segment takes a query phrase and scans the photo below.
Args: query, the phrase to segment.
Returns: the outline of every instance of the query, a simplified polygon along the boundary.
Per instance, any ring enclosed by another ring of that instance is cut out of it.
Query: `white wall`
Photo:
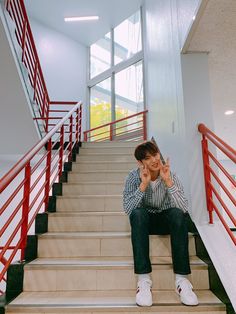
[[[6,33],[7,29],[1,6],[0,8],[0,154],[19,154],[24,153],[30,149],[39,139],[33,119],[29,103],[30,101],[27,94],[17,61],[13,46],[9,43],[10,35]]]
[[[197,129],[197,126],[200,122],[205,124],[212,130],[214,130],[213,118],[213,114],[210,95],[210,87],[208,71],[208,55],[205,53],[200,54],[196,53],[197,54],[190,54],[182,55],[183,90],[184,92],[185,114],[185,120],[187,136],[186,137],[187,165],[191,180],[189,181],[192,211],[195,222],[199,223],[203,223],[208,220],[208,217],[205,198],[205,192],[202,157],[201,142],[201,136]]]
[[[178,25],[179,33],[179,40],[180,48],[182,48],[184,44],[191,27],[199,7],[201,3],[201,0],[192,0],[188,1],[184,0],[176,0],[177,2]]]
[[[222,173],[224,172],[219,171],[219,176],[221,180],[232,196],[236,199],[236,189],[226,176]],[[235,219],[236,219],[236,208],[232,202],[229,198],[225,193],[221,187],[221,198],[222,196],[224,202],[229,210],[232,214]],[[230,175],[236,175],[236,166],[234,162],[233,161],[224,159],[225,160],[220,160],[220,162],[225,169],[227,170]],[[231,228],[235,228],[235,226],[226,213],[223,211],[224,214],[223,215],[228,224]]]
[[[188,162],[185,121],[184,106],[182,87],[181,58],[180,53],[181,41],[186,37],[186,33],[192,21],[191,17],[194,13],[200,1],[194,1],[190,2],[186,0],[179,1],[175,0],[146,0],[144,10],[144,16],[146,32],[146,37],[145,60],[146,58],[147,101],[149,113],[148,116],[148,131],[149,137],[154,136],[162,151],[165,157],[169,156],[172,164],[172,169],[179,174],[185,187],[186,194],[190,197],[190,188],[189,190],[190,174],[186,166]],[[186,18],[181,23],[181,28],[178,18],[183,18],[186,4],[188,9]],[[195,129],[196,125],[191,127]]]
[[[48,91],[51,100],[62,101],[82,101],[84,105],[83,108],[83,128],[85,128],[86,106],[86,88],[87,54],[87,48],[58,32],[41,24],[35,20],[31,19],[30,22],[43,73]]]

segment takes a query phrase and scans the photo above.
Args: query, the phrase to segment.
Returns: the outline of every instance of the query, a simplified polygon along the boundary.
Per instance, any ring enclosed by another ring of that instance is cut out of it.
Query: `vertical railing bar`
[[[60,135],[60,142],[59,157],[59,167],[58,174],[59,180],[62,174],[63,161],[64,145],[64,125],[62,125]]]
[[[24,200],[22,209],[22,213],[23,223],[21,229],[21,235],[20,237],[22,241],[21,250],[21,261],[24,260],[24,257],[27,240],[28,222],[29,207],[30,195],[30,186],[31,172],[31,168],[30,163],[29,161],[25,168],[25,181],[23,194]]]
[[[52,138],[50,138],[47,144],[47,152],[46,169],[46,173],[45,178],[46,182],[45,189],[45,211],[47,210],[48,206],[49,197],[50,187],[51,168],[51,164],[52,148]]]
[[[210,167],[209,160],[209,156],[207,152],[208,150],[208,144],[207,140],[203,134],[202,143],[202,149],[203,163],[205,182],[205,187],[207,203],[207,208],[209,212],[209,223],[212,224],[213,224],[213,208],[211,203],[210,200],[212,197],[212,191],[210,186],[207,182],[211,182],[211,175],[208,167]]]
[[[72,114],[69,120],[70,121],[69,126],[69,146],[68,148],[69,152],[68,157],[68,161],[72,161],[72,148],[73,132],[73,116]]]

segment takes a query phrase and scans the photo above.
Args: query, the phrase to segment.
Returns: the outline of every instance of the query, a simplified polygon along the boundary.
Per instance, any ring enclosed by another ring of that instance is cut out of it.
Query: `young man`
[[[181,302],[186,305],[198,305],[198,298],[192,290],[192,286],[186,276],[191,273],[189,264],[188,241],[188,233],[185,215],[187,212],[187,200],[185,197],[182,185],[176,175],[170,171],[169,159],[164,165],[160,158],[160,154],[156,145],[153,142],[149,141],[141,144],[136,147],[134,155],[140,167],[130,172],[126,180],[123,196],[123,203],[125,212],[129,215],[131,227],[131,234],[134,262],[134,270],[138,277],[136,303],[141,306],[152,306],[152,297],[151,290],[152,282],[150,276],[152,269],[149,256],[149,235],[154,234],[161,235],[170,234],[173,265],[173,269],[175,274],[175,281],[176,291],[180,297]]]

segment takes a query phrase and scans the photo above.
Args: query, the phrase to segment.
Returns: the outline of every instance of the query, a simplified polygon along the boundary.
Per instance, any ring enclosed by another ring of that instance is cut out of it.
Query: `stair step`
[[[48,233],[38,236],[38,256],[41,257],[52,257],[50,258],[59,257],[59,258],[66,257],[84,257],[111,256],[132,257],[132,252],[130,234],[129,232],[75,232],[65,233],[59,232],[61,233]],[[150,256],[171,256],[170,243],[170,239],[169,235],[163,236],[154,236],[150,236]],[[190,233],[189,238],[189,252],[190,256],[196,255],[195,248],[194,238]]]
[[[89,154],[88,155],[96,153],[103,154],[128,154],[133,155],[134,153],[134,148],[132,147],[110,147],[112,146],[106,147],[93,147],[91,146],[90,148],[86,148],[82,147],[79,151],[79,156],[85,155]]]
[[[125,213],[119,212],[60,212],[56,212],[58,213],[49,214],[48,225],[48,232],[80,232],[86,231],[91,232],[114,231],[125,231],[125,232],[130,230],[129,218]]]
[[[86,148],[107,147],[130,147],[134,148],[139,144],[143,142],[139,141],[111,141],[113,142],[107,141],[109,142],[82,142],[82,148]]]
[[[90,194],[96,195],[94,194],[103,195],[112,195],[116,194],[118,195],[122,194],[122,193],[124,189],[124,182],[120,181],[114,182],[115,181],[98,182],[88,182],[84,181],[86,182],[72,183],[67,183],[63,184],[63,196],[71,195],[92,195]]]
[[[129,172],[128,171],[114,170],[108,170],[104,171],[102,170],[98,170],[96,171],[82,171],[78,172],[74,171],[69,173],[68,180],[69,183],[78,183],[84,181],[104,182],[105,181],[120,181],[124,182],[126,177],[127,176]]]
[[[137,167],[137,162],[117,161],[92,161],[94,162],[88,161],[81,161],[79,157],[78,156],[77,160],[72,166],[73,171],[78,172],[76,171],[81,171],[96,170],[94,171],[101,170],[120,170],[127,171],[127,172]]]
[[[114,211],[123,212],[122,197],[121,195],[82,195],[78,196],[58,196],[56,201],[57,207],[57,211],[93,211]]]
[[[117,290],[115,291],[74,291],[70,292],[66,291],[60,292],[24,292],[11,302],[11,304],[6,306],[6,313],[17,314],[43,314],[57,314],[61,313],[72,314],[78,313],[83,314],[92,314],[96,312],[109,314],[113,313],[122,314],[133,313],[131,314],[146,313],[170,314],[174,313],[179,314],[200,313],[198,314],[217,314],[215,313],[225,314],[226,312],[225,306],[215,297],[211,291],[207,290],[200,290],[196,291],[199,299],[199,306],[193,307],[188,307],[181,304],[177,295],[173,290],[169,291],[161,291],[153,290],[153,299],[154,305],[151,307],[138,307],[135,303],[134,291]]]
[[[134,275],[133,262],[126,260],[110,261],[109,259],[105,260],[72,260],[68,259],[58,260],[56,259],[48,261],[43,259],[39,259],[24,266],[24,291],[50,291],[97,290],[136,290],[136,276]],[[152,271],[153,289],[164,290],[171,290],[174,286],[174,275],[170,256],[169,258],[156,259],[157,263],[152,265]],[[189,276],[195,289],[209,289],[207,265],[196,258],[191,265],[192,274]]]
[[[84,155],[79,155],[79,158],[77,158],[81,161],[124,161],[131,162],[129,161],[135,162],[135,158],[133,155],[129,154],[117,153],[113,154],[95,153],[94,154]]]

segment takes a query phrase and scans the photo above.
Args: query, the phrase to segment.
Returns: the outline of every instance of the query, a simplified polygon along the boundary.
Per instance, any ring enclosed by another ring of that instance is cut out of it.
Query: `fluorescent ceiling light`
[[[64,20],[66,22],[71,22],[82,21],[97,20],[100,18],[97,16],[82,16],[80,17],[65,17]]]
[[[226,110],[224,114],[227,115],[231,115],[235,112],[232,110],[227,110],[227,112]]]

